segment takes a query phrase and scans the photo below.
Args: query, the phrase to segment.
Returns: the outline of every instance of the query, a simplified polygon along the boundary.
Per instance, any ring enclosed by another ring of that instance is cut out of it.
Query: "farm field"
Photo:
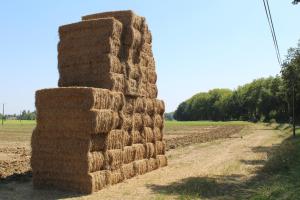
[[[35,121],[6,121],[4,126],[0,126],[0,178],[5,178],[10,176],[24,173],[30,171],[30,145],[31,133],[35,126]],[[226,123],[222,122],[211,122],[207,121],[199,122],[185,122],[167,121],[165,125],[165,137],[167,144],[167,149],[173,149],[180,146],[185,146],[195,142],[199,143],[214,140],[220,138],[225,138],[241,130],[248,123],[242,122],[230,122]]]
[[[274,127],[261,124],[254,124],[242,122],[167,122],[165,126],[165,136],[167,143],[175,145],[167,153],[169,161],[169,166],[126,181],[115,186],[111,186],[91,195],[83,196],[81,194],[71,193],[55,190],[33,190],[30,174],[19,176],[9,176],[16,173],[26,173],[30,168],[29,164],[30,154],[30,139],[35,123],[30,121],[19,124],[9,122],[0,128],[0,168],[3,178],[0,182],[0,199],[12,198],[17,199],[57,199],[73,198],[78,199],[189,199],[248,199],[251,195],[261,199],[268,199],[267,196],[284,189],[280,181],[288,180],[290,185],[284,182],[282,184],[297,187],[292,180],[287,179],[287,175],[283,174],[282,178],[270,179],[271,182],[264,183],[261,179],[262,171],[271,165],[267,163],[279,161],[269,161],[269,154],[287,140],[288,135],[283,131],[284,127]],[[203,139],[209,134],[215,134],[215,138]],[[192,135],[197,139],[195,144],[189,140]],[[300,146],[299,139],[293,141]],[[272,185],[275,180],[279,184]],[[261,186],[253,183],[261,183]],[[178,140],[174,142],[174,138]]]

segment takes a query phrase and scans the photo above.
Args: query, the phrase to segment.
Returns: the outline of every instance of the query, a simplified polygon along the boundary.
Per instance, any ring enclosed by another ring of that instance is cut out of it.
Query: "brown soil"
[[[26,173],[31,170],[30,165],[30,151],[28,147],[18,144],[21,146],[17,146],[13,147],[13,145],[1,145],[0,150],[0,181],[2,181],[9,178],[9,179],[18,177],[18,175],[21,175]]]
[[[238,126],[234,125],[236,126],[222,126],[208,127],[204,127],[201,129],[189,128],[186,132],[185,130],[185,135],[181,135],[180,132],[179,132],[175,130],[172,135],[172,131],[168,134],[165,137],[166,144],[166,148],[167,150],[174,149],[181,146],[186,146],[195,143],[202,143],[212,141],[218,139],[227,138],[241,131],[244,127],[245,126]],[[176,134],[174,134],[175,131]]]

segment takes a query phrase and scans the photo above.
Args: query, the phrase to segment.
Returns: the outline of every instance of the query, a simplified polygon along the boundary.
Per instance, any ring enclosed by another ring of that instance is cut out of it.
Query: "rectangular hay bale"
[[[71,175],[78,174],[86,174],[92,172],[98,171],[104,169],[105,165],[105,155],[101,152],[91,152],[84,155],[74,155],[70,154],[66,155],[57,153],[47,153],[41,152],[36,149],[32,150],[31,162],[31,166],[34,171],[45,172],[58,172]]]
[[[123,147],[129,144],[129,136],[128,132],[125,131],[120,129],[114,129],[115,130],[111,130],[109,133],[105,134],[95,134],[91,136],[91,141],[92,145],[91,146],[91,151],[103,151],[115,149],[123,149]]]
[[[79,87],[62,87],[60,88],[55,88],[39,90],[36,92],[35,101],[35,105],[38,111],[45,111],[49,112],[55,110],[80,110],[103,109],[111,109],[117,111],[123,108],[124,102],[124,97],[122,93],[114,92],[110,91],[106,89],[95,88]]]
[[[157,162],[159,167],[164,167],[168,165],[168,161],[166,156],[164,155],[158,155],[156,156]]]
[[[37,129],[43,134],[47,132],[52,132],[54,135],[61,132],[74,132],[74,134],[80,132],[80,134],[86,133],[87,134],[105,133],[111,131],[111,130],[120,128],[120,119],[118,113],[111,110],[99,110],[93,109],[88,111],[76,110],[67,110],[61,112],[57,110],[57,111],[48,112],[43,110],[37,110]]]

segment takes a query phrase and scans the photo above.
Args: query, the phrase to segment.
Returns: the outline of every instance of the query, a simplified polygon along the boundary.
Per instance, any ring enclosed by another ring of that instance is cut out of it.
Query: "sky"
[[[94,13],[116,10],[134,10],[138,15],[145,16],[153,37],[153,49],[158,77],[157,83],[159,92],[158,98],[165,101],[167,112],[174,111],[181,102],[189,98],[196,93],[207,91],[214,88],[228,88],[233,89],[254,79],[262,77],[274,76],[280,73],[280,67],[277,62],[270,32],[265,14],[262,0],[243,1],[239,0],[222,0],[211,1],[189,0],[184,1],[174,0],[138,0],[127,0],[103,1],[87,0],[39,1],[29,0],[25,1],[7,0],[2,0],[0,4],[0,103],[5,103],[6,113],[18,113],[22,110],[35,110],[34,101],[35,91],[39,89],[57,87],[58,78],[57,59],[58,26],[79,21],[81,16]],[[289,47],[295,46],[300,38],[300,5],[293,6],[290,0],[285,1],[271,0],[269,1],[281,54],[283,59]]]

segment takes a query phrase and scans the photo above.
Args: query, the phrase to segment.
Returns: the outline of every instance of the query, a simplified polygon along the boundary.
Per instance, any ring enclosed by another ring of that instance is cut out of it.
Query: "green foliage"
[[[267,121],[274,119],[277,121],[284,121],[288,119],[287,105],[284,99],[285,97],[283,89],[283,80],[277,76],[275,77],[263,78],[255,80],[252,82],[243,86],[237,87],[239,88],[233,91],[226,89],[215,89],[205,93],[198,93],[186,101],[180,104],[174,115],[175,119],[183,121],[190,120],[194,121],[201,120],[228,121],[226,120],[245,120],[256,121],[260,120]]]
[[[17,119],[22,120],[35,120],[36,118],[36,111],[32,112],[24,110],[23,110],[21,114],[17,117]]]

